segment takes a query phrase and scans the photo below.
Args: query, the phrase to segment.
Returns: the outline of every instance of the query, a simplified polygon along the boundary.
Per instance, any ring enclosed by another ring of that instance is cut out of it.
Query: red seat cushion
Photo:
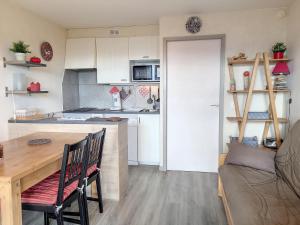
[[[22,202],[23,203],[38,204],[51,205],[55,205],[57,201],[58,189],[59,182],[60,176],[60,172],[57,172],[34,186],[23,192],[21,196]],[[74,181],[73,183],[66,187],[65,186],[63,199],[64,200],[72,194],[76,189],[78,185],[78,181]]]
[[[87,171],[87,177],[88,177],[94,172],[97,170],[97,165],[95,164],[91,166],[90,166]]]

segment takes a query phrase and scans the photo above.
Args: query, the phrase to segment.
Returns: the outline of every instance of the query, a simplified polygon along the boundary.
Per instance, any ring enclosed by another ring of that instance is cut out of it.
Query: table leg
[[[19,181],[9,182],[1,182],[0,185],[0,190],[1,212],[1,224],[4,225],[22,225],[22,217],[21,198],[21,194],[20,181],[18,180]]]

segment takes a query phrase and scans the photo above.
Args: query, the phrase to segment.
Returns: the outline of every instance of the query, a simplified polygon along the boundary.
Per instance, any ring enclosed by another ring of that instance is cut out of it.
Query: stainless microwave
[[[160,80],[160,66],[159,62],[155,61],[156,62],[137,62],[135,61],[131,63],[131,81],[134,82],[159,82]]]

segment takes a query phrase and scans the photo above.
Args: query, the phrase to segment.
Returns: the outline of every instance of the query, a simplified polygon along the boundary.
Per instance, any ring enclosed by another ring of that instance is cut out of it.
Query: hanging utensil
[[[155,101],[160,102],[160,88],[158,86],[158,93],[157,100]]]
[[[154,95],[152,95],[152,99],[153,99],[155,103],[156,100],[156,96]]]
[[[148,104],[153,104],[153,100],[151,94],[151,85],[149,88],[149,97],[147,101]]]
[[[124,88],[123,86],[120,92],[120,96],[122,100],[126,100],[128,98],[129,94],[128,95]]]

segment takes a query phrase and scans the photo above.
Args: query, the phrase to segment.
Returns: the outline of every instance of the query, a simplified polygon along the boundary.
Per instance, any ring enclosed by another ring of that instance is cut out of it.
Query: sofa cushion
[[[285,140],[278,151],[276,155],[275,162],[278,169],[278,175],[282,177],[291,187],[297,194],[299,197],[300,195],[300,120],[299,120],[290,131]]]
[[[255,148],[239,143],[232,143],[228,145],[229,147],[229,152],[227,155],[225,162],[227,164],[231,164],[250,167],[256,169],[258,169],[273,173],[275,173],[275,164],[274,160],[275,156],[275,152],[272,151],[267,149]]]
[[[221,181],[222,181],[224,190],[234,225],[300,225],[300,200],[284,181],[276,176],[276,174],[241,166],[231,165],[225,165],[219,168]]]

